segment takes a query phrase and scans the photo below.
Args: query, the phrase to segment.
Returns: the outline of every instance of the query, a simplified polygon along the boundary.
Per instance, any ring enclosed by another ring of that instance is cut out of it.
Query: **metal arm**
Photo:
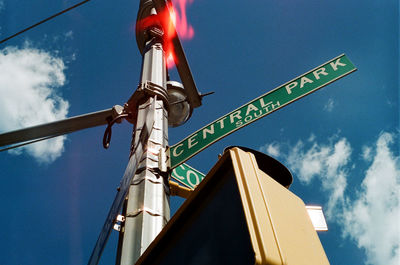
[[[107,124],[108,120],[112,120],[116,116],[121,113],[122,113],[123,107],[117,105],[112,108],[100,111],[82,115],[69,118],[62,120],[44,124],[26,128],[6,133],[0,134],[0,147],[28,141],[32,140],[39,139],[51,136],[57,136],[69,133],[80,130],[102,125]]]

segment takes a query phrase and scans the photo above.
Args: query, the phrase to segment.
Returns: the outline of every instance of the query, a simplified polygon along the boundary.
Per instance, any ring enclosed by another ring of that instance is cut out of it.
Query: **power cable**
[[[62,11],[51,16],[37,23],[22,30],[0,41],[0,45],[1,44],[23,33],[44,23],[56,17],[73,9],[90,1],[91,0],[85,0],[68,8],[63,10]]]
[[[130,114],[126,113],[122,114],[121,114],[116,117],[111,121],[109,122],[104,134],[103,139],[103,147],[106,149],[108,149],[110,144],[112,132],[112,126],[113,126],[115,122],[121,122],[121,119],[130,117]]]

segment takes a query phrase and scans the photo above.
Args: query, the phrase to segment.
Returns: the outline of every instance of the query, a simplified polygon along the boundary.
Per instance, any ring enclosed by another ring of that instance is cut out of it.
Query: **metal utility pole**
[[[97,265],[104,250],[112,229],[121,231],[116,264],[134,264],[169,220],[170,216],[169,198],[170,188],[168,183],[167,164],[168,125],[174,127],[179,126],[186,122],[191,116],[193,109],[202,105],[202,97],[211,93],[201,95],[197,89],[176,30],[171,22],[168,0],[140,0],[136,30],[136,37],[139,49],[143,57],[141,79],[139,86],[124,107],[117,105],[111,109],[70,118],[63,120],[5,133],[0,134],[0,146],[18,144],[2,150],[3,151],[80,130],[101,125],[108,124],[103,139],[103,147],[108,148],[111,138],[111,127],[123,119],[135,124],[129,161],[110,209],[88,262],[89,265]],[[175,54],[174,61],[183,84],[173,81],[167,82],[167,74],[164,47],[173,48]],[[123,216],[118,215],[125,204]],[[163,35],[168,28],[168,39]],[[123,225],[121,230],[121,221]]]
[[[127,203],[126,202],[125,222],[121,232],[122,239],[120,239],[120,265],[133,265],[162,229],[168,221],[170,217],[169,194],[168,178],[166,173],[162,173],[159,169],[159,161],[158,154],[168,145],[168,99],[166,85],[167,74],[165,56],[163,48],[163,31],[158,25],[152,25],[143,30],[146,37],[145,46],[142,53],[143,57],[141,78],[138,90],[142,90],[144,95],[138,106],[137,122],[133,133],[132,146],[144,139],[140,139],[141,131],[146,125],[147,115],[154,115],[154,125],[148,138],[144,146],[144,152],[135,175],[130,185]],[[155,105],[155,109],[154,114],[150,107]],[[155,14],[155,9],[152,9],[150,13]]]

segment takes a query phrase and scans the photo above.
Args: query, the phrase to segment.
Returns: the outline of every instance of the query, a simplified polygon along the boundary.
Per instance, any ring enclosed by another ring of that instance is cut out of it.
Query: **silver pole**
[[[165,148],[168,143],[168,115],[165,104],[165,100],[166,96],[161,101],[162,96],[151,96],[152,92],[145,102],[139,105],[138,112],[138,116],[133,139],[133,143],[138,142],[141,130],[145,126],[146,116],[148,114],[155,99],[155,107],[154,126],[147,142],[144,148],[144,153],[135,175],[131,183],[128,195],[124,227],[122,232],[123,236],[121,247],[120,265],[130,265],[134,264],[162,229],[170,218],[169,191],[167,176],[159,172],[158,154],[161,148]],[[166,95],[166,68],[164,53],[160,38],[154,37],[147,41],[143,56],[143,61],[140,87],[146,87],[147,91],[155,91],[154,95]]]

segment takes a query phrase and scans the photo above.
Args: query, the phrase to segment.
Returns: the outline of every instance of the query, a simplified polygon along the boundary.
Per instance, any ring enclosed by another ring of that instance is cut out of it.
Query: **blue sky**
[[[230,135],[189,160],[188,164],[206,174],[227,145],[241,145],[266,152],[283,162],[295,176],[291,190],[309,204],[323,205],[330,231],[318,234],[331,264],[400,264],[400,224],[399,108],[399,1],[348,0],[326,1],[305,0],[255,1],[224,1],[194,0],[188,8],[188,19],[194,30],[194,38],[183,43],[197,86],[201,92],[215,91],[214,95],[205,98],[202,107],[195,109],[192,118],[183,126],[169,130],[170,145],[175,143],[212,121],[255,98],[343,53],[356,65],[358,71]],[[110,149],[104,151],[101,142],[105,127],[97,127],[14,151],[0,153],[0,201],[3,214],[0,223],[0,264],[86,264],[109,209],[128,160],[131,126],[126,122],[113,128],[113,136]],[[140,77],[141,57],[137,48],[134,33],[138,1],[93,1],[0,46],[0,132],[108,108],[125,103],[137,86]],[[0,39],[78,2],[69,0],[44,0],[40,1],[0,0]],[[117,235],[113,232],[100,264],[114,263]],[[171,208],[174,212],[184,200],[171,197]],[[179,79],[176,70],[170,70],[172,79]]]

